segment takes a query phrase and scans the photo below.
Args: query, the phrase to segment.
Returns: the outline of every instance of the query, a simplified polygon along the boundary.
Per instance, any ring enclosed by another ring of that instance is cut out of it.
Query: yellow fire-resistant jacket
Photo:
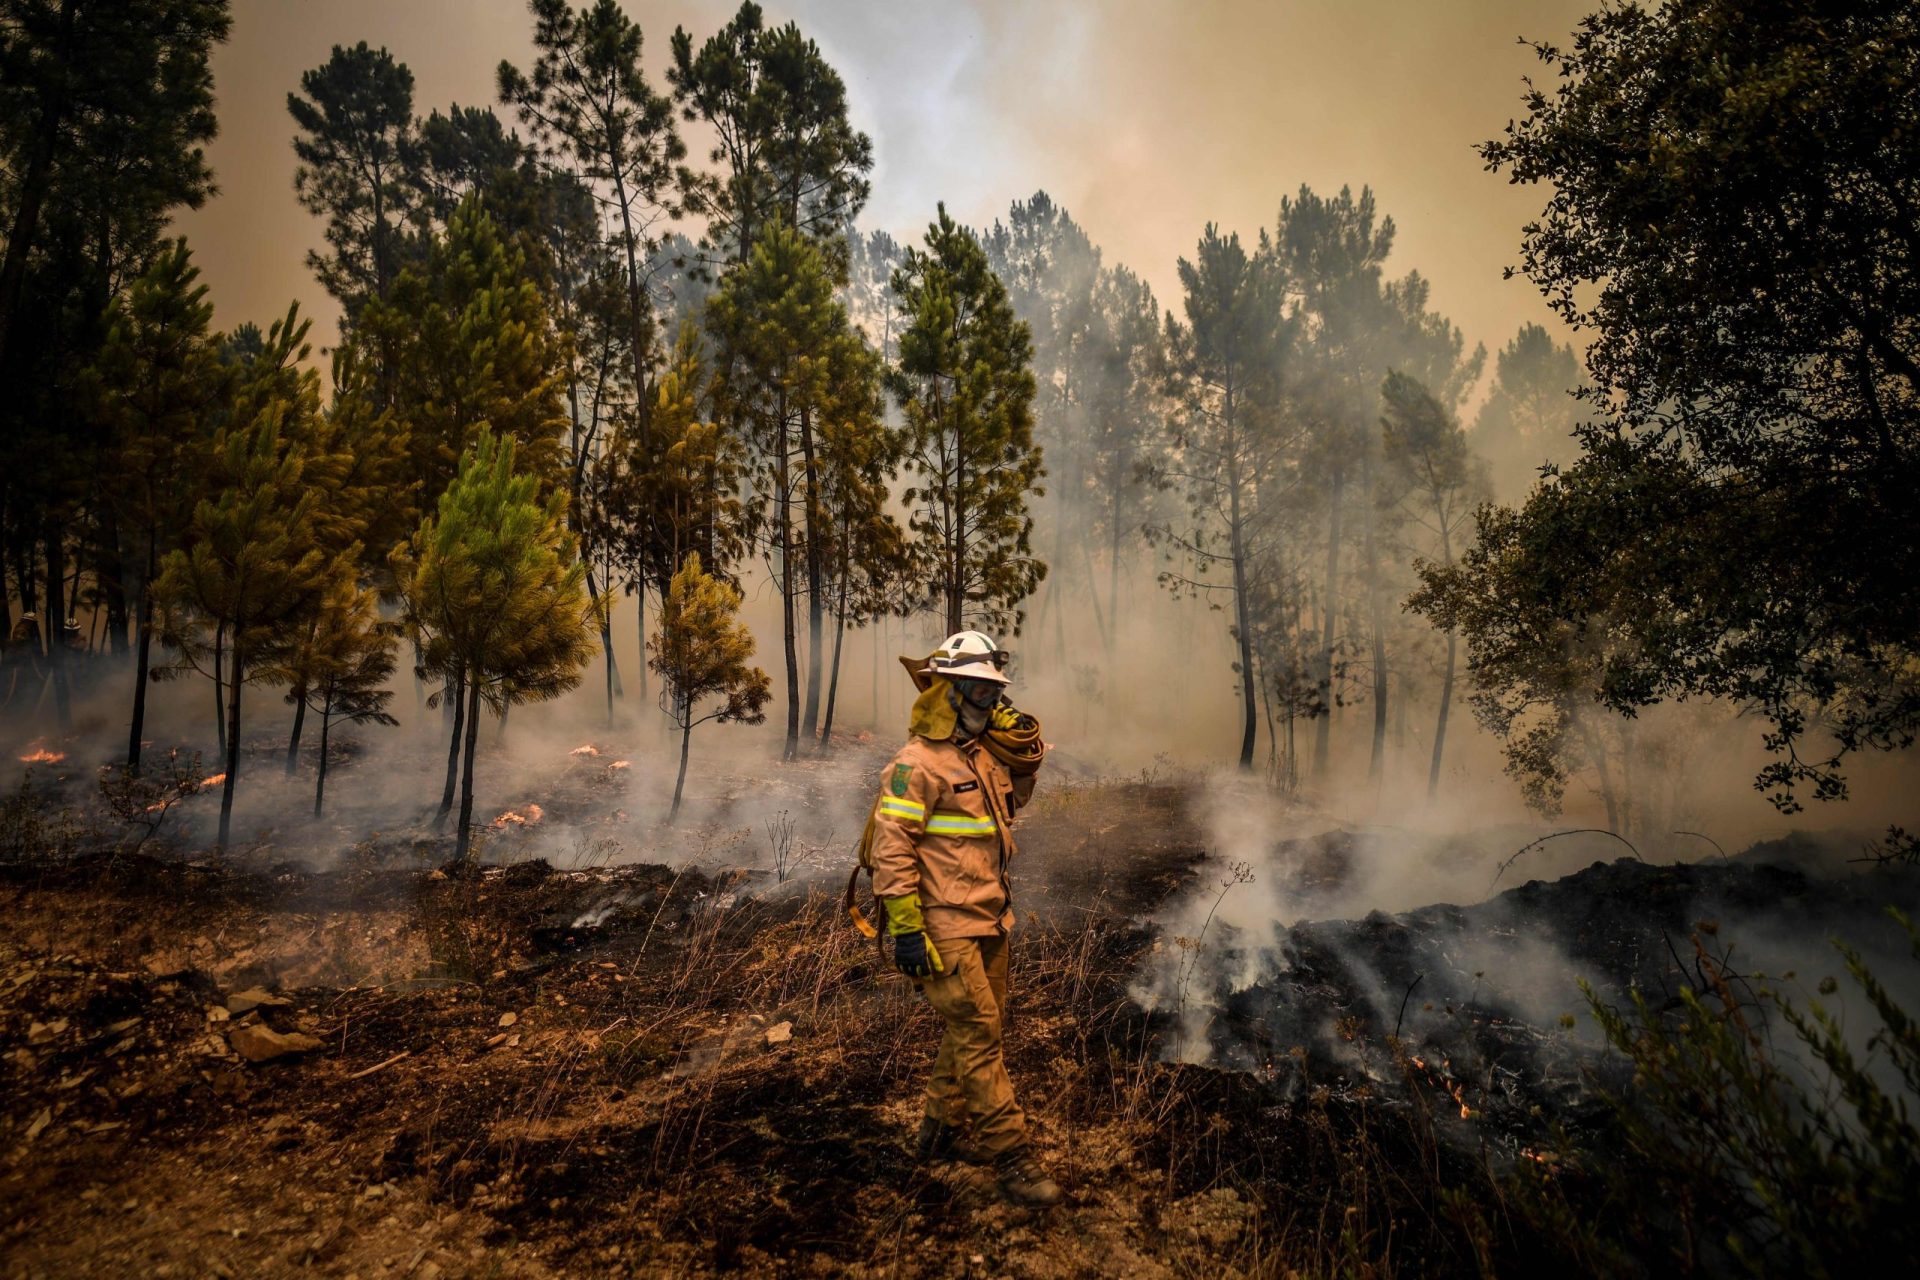
[[[1010,930],[1014,923],[1007,869],[1016,849],[1010,826],[1012,814],[1031,796],[1033,778],[1018,779],[978,741],[967,745],[915,735],[883,771],[870,853],[873,891],[884,899],[918,892],[928,935],[934,939],[990,935]]]

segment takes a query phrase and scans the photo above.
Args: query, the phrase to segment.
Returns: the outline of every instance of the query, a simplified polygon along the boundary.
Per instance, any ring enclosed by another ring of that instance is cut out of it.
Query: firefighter
[[[1033,1156],[1025,1116],[1015,1097],[1002,1050],[1012,914],[1008,865],[1016,851],[1009,820],[1030,796],[1042,754],[1037,724],[1004,702],[1007,656],[987,635],[970,630],[950,636],[926,662],[907,664],[921,690],[910,721],[911,738],[884,771],[866,858],[894,945],[894,962],[918,987],[946,1024],[926,1096],[916,1149],[920,1159],[957,1158],[994,1165],[1001,1190],[1014,1202],[1038,1206],[1055,1205],[1062,1193]]]

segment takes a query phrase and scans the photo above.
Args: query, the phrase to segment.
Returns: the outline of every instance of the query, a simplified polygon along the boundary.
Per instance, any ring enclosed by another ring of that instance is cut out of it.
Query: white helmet
[[[978,631],[962,631],[949,636],[933,654],[929,663],[932,673],[951,679],[984,681],[1005,685],[1011,683],[1003,670],[1012,655],[998,647],[992,638]]]

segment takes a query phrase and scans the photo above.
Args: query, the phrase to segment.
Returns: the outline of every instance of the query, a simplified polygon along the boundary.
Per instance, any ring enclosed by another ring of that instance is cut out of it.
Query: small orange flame
[[[631,763],[629,760],[616,760],[611,763],[610,769],[615,770],[624,770],[629,768]]]
[[[49,751],[36,742],[29,751],[18,758],[24,763],[60,763],[66,759],[65,753]]]
[[[203,779],[200,785],[203,787],[210,787],[223,784],[227,778],[227,774],[223,772]]]
[[[597,757],[600,753],[595,746],[588,744],[573,748],[568,754],[577,757]]]
[[[538,803],[529,803],[524,812],[509,809],[499,816],[490,824],[493,829],[503,830],[510,826],[527,826],[539,823],[544,818],[544,811]]]

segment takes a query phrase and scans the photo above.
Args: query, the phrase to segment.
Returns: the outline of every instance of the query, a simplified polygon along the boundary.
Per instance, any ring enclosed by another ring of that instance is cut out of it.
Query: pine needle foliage
[[[749,664],[756,647],[750,629],[738,618],[743,596],[736,587],[707,573],[695,552],[674,576],[664,599],[659,629],[649,645],[651,667],[663,680],[662,704],[681,732],[680,763],[669,820],[678,814],[682,800],[692,728],[708,721],[761,724],[772,690],[767,672]],[[703,712],[700,707],[716,696],[722,700]]]
[[[465,735],[457,856],[464,858],[470,849],[474,759],[481,703],[503,714],[508,706],[553,698],[575,687],[596,649],[592,632],[598,625],[585,589],[585,571],[566,523],[565,493],[550,488],[543,499],[540,477],[516,469],[517,442],[483,428],[463,459],[457,476],[394,563],[408,627],[417,641],[421,674],[441,674],[465,690]]]
[[[242,691],[250,681],[269,672],[293,630],[336,576],[351,572],[351,554],[329,554],[316,532],[315,511],[322,494],[307,478],[308,455],[298,442],[303,402],[272,398],[250,421],[221,430],[212,448],[213,495],[196,504],[186,545],[167,554],[155,591],[163,616],[162,637],[179,652],[176,663],[156,674],[175,674],[194,669],[222,681],[226,687],[226,758],[218,846],[224,851],[229,841],[233,800],[241,766]],[[206,664],[209,629],[223,638],[228,666],[221,675]]]
[[[1046,565],[1032,554],[1029,497],[1044,494],[1041,450],[1033,439],[1032,345],[1028,326],[1019,320],[977,237],[950,217],[942,204],[922,247],[909,248],[891,283],[906,321],[890,386],[904,413],[909,438],[908,463],[917,480],[904,494],[927,566],[928,605],[940,611],[950,632],[972,627],[1018,632],[1024,615],[1019,606],[1046,576]]]
[[[378,593],[341,573],[330,582],[300,642],[289,656],[289,665],[302,675],[295,691],[321,723],[313,816],[323,814],[331,729],[336,723],[396,726],[399,721],[385,710],[393,695],[386,686],[395,669],[395,628],[380,617]]]

